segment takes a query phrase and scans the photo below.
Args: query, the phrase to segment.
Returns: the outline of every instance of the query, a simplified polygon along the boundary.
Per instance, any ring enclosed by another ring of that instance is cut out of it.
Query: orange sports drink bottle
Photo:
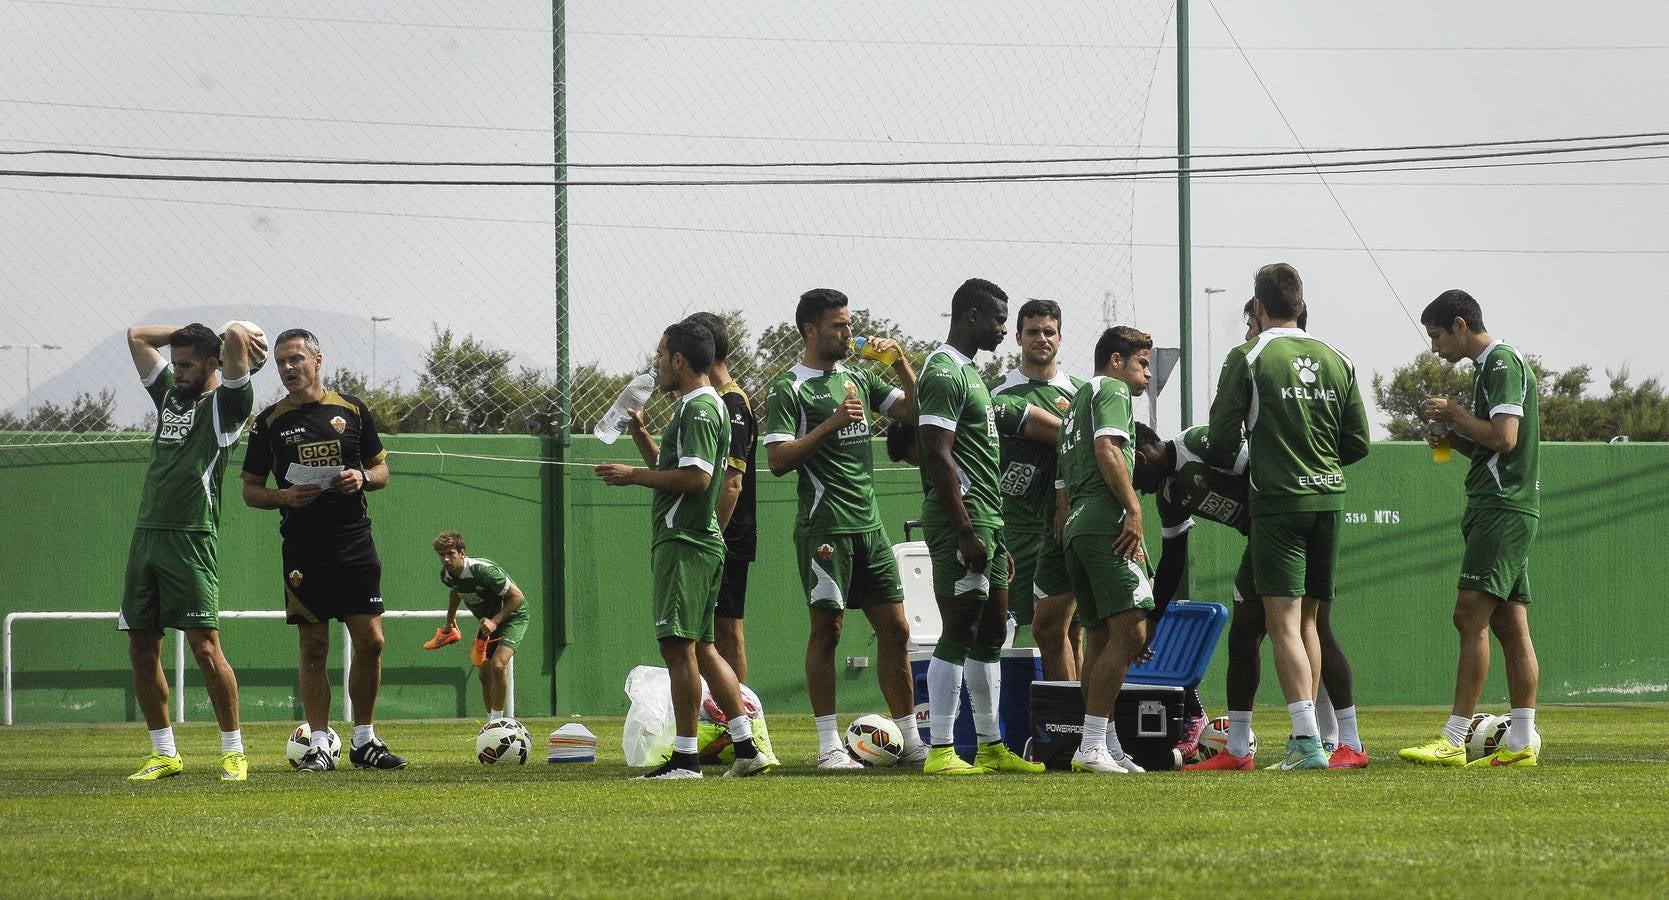
[[[1433,463],[1446,464],[1452,460],[1451,425],[1434,421],[1427,424],[1427,433],[1436,440],[1431,449]]]
[[[875,360],[885,365],[893,365],[900,359],[900,352],[896,347],[883,350],[876,349],[873,337],[865,337],[861,336],[854,339],[853,348],[858,354],[864,358]]]

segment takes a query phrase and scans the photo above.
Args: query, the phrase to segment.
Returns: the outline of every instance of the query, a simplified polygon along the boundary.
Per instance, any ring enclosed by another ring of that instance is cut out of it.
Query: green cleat
[[[132,775],[128,776],[128,780],[139,781],[153,781],[179,775],[183,770],[183,762],[180,756],[164,756],[154,751],[146,757],[140,769]]]
[[[1492,754],[1466,764],[1467,768],[1478,768],[1485,769],[1509,767],[1525,767],[1538,765],[1538,750],[1533,744],[1519,751],[1513,751],[1504,746]]]
[[[1467,764],[1465,748],[1450,742],[1447,738],[1441,736],[1425,744],[1400,750],[1398,755],[1403,759],[1416,763],[1426,765],[1459,767]]]
[[[1313,737],[1295,737],[1289,738],[1286,755],[1279,764],[1279,770],[1284,771],[1324,769],[1329,767],[1327,757],[1322,749],[1319,738]]]
[[[953,746],[931,747],[923,768],[924,775],[975,775],[990,774],[992,770],[984,767],[967,763],[958,756]]]
[[[976,752],[975,765],[999,773],[1016,773],[1037,774],[1045,772],[1046,768],[1043,764],[1028,761],[1014,753],[1001,741],[997,741],[981,745]]]
[[[221,758],[221,766],[220,779],[224,781],[242,782],[248,779],[248,767],[246,755],[241,751],[223,751]]]

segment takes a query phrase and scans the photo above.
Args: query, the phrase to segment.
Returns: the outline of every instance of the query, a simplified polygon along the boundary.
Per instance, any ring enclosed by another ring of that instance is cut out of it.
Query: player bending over
[[[457,531],[445,531],[436,537],[432,545],[442,564],[440,580],[449,590],[449,603],[445,622],[437,632],[436,639],[425,645],[428,650],[443,636],[460,634],[455,616],[462,601],[480,624],[471,654],[471,664],[478,667],[488,721],[503,717],[508,697],[508,667],[517,647],[527,631],[530,619],[522,591],[497,564],[488,559],[466,556],[466,542]]]

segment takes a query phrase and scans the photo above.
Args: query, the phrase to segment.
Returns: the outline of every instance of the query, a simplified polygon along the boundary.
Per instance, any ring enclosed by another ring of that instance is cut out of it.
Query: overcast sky
[[[1168,152],[1175,144],[1175,42],[1170,3],[706,3],[609,1],[568,5],[570,159],[577,163],[687,163],[669,170],[574,168],[573,179],[737,178],[754,173],[697,164],[1002,159]],[[535,3],[250,3],[0,0],[0,150],[84,149],[220,155],[547,163],[552,159],[549,8]],[[552,193],[549,188],[193,184],[0,177],[0,286],[14,341],[64,345],[31,354],[36,397],[97,386],[52,381],[111,333],[153,309],[236,303],[293,308],[295,320],[262,322],[270,331],[307,322],[309,309],[358,315],[365,326],[325,336],[333,363],[369,369],[370,315],[391,316],[382,337],[423,345],[437,322],[479,335],[538,368],[554,365]],[[833,286],[919,335],[939,335],[950,292],[967,275],[990,277],[1016,297],[1051,296],[1067,307],[1068,367],[1083,375],[1108,294],[1114,316],[1177,343],[1175,185],[1160,181],[1037,185],[572,187],[575,360],[641,359],[664,322],[699,306],[745,309],[756,330],[791,317],[794,297],[809,286]],[[1669,370],[1662,212],[1669,163],[1639,162],[1331,177],[1337,204],[1316,178],[1197,180],[1194,193],[1197,419],[1217,360],[1243,331],[1237,315],[1259,264],[1284,259],[1304,274],[1316,332],[1354,357],[1365,380],[1413,357],[1423,340],[1409,318],[1442,289],[1464,287],[1481,300],[1492,332],[1561,368],[1580,363],[1652,376]],[[1655,131],[1669,83],[1669,16],[1659,4],[1275,4],[1219,0],[1216,7],[1304,145],[1315,148],[1460,142]],[[1193,124],[1196,152],[1298,146],[1210,4],[1193,3]],[[9,156],[1,168],[199,174],[539,178],[549,170],[230,165]],[[23,399],[24,357],[0,351],[0,407]],[[814,175],[944,174],[969,168],[816,169]],[[128,391],[129,363],[111,358],[107,380]],[[1160,425],[1177,423],[1173,386]],[[1205,309],[1203,288],[1225,288]]]

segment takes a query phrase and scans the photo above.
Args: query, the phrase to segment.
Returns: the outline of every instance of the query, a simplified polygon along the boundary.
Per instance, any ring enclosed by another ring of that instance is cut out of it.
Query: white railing
[[[13,657],[13,621],[118,620],[118,612],[44,612],[15,612],[5,615],[3,624],[4,725],[13,725],[14,672]],[[187,653],[183,633],[175,632],[174,679],[173,695],[176,707],[173,722],[185,722],[185,670]],[[342,721],[352,721],[352,704],[348,688],[352,662],[352,638],[347,628],[343,627],[342,713]],[[286,612],[273,610],[235,610],[219,612],[221,619],[284,619]],[[446,610],[388,610],[383,613],[383,618],[421,618],[444,619]],[[512,657],[507,673],[506,715],[513,717],[515,710],[514,690],[515,686],[514,661]],[[459,617],[472,615],[466,608],[458,611]]]

